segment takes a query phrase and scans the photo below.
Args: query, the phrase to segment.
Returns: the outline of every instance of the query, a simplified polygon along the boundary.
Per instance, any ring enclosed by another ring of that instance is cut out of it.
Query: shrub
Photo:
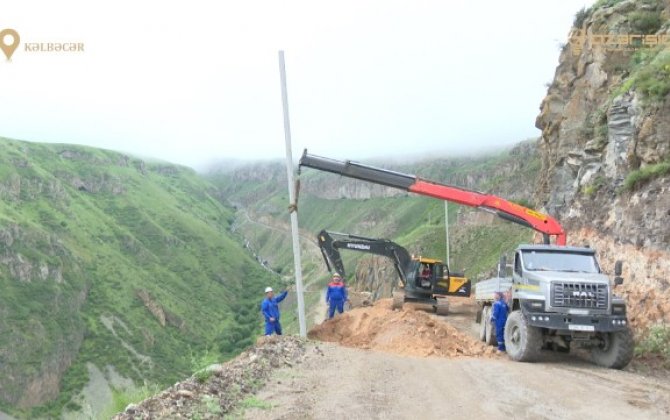
[[[149,386],[145,385],[140,388],[126,389],[122,390],[116,389],[112,389],[112,403],[100,414],[100,418],[110,418],[116,414],[125,410],[128,405],[138,403],[160,392],[160,387],[153,385]]]
[[[590,184],[582,186],[582,193],[587,196],[591,196],[593,195],[603,187],[605,183],[605,179],[603,176],[599,175]]]
[[[670,160],[667,161],[647,166],[631,172],[627,175],[624,181],[623,187],[625,191],[631,191],[638,188],[645,183],[651,180],[665,175],[670,174]]]
[[[582,7],[576,14],[573,22],[573,26],[577,28],[581,28],[584,22],[589,15],[590,14],[585,7]]]
[[[631,26],[631,28],[634,32],[642,34],[654,34],[661,28],[662,22],[661,16],[659,12],[645,11],[636,11],[630,14],[629,19]]]
[[[670,51],[666,50],[653,49],[651,50],[642,50],[635,53],[631,59],[631,64],[634,69],[629,78],[624,81],[624,83],[612,92],[612,97],[615,97],[633,89],[641,93],[643,97],[654,102],[662,102],[670,92]]]
[[[636,347],[635,350],[636,355],[640,356],[649,355],[654,355],[661,356],[665,361],[666,365],[670,363],[670,328],[666,325],[654,325],[649,331],[646,337],[639,342]]]
[[[613,6],[619,3],[624,0],[598,0],[592,7],[593,10],[600,8],[609,7]]]

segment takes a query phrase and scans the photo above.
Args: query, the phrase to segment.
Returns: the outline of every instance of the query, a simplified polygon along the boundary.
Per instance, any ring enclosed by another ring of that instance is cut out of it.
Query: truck
[[[613,294],[613,288],[623,282],[621,260],[615,263],[613,285],[601,270],[593,249],[567,246],[567,234],[559,222],[553,217],[497,196],[420,178],[416,176],[350,161],[343,161],[309,154],[306,149],[299,162],[299,169],[306,167],[378,184],[475,208],[492,213],[503,219],[532,229],[542,235],[542,244],[520,245],[515,253],[512,276],[505,276],[506,264],[499,264],[498,277],[482,282],[476,286],[475,297],[481,308],[475,320],[483,324],[484,339],[491,342],[490,309],[495,291],[506,292],[509,297],[510,314],[506,323],[504,340],[510,357],[515,361],[528,362],[537,360],[540,349],[549,347],[568,351],[572,345],[590,348],[594,363],[610,368],[621,369],[629,363],[633,354],[633,338],[627,318],[625,301]]]
[[[390,240],[322,230],[316,237],[325,262],[330,272],[337,271],[340,275],[345,276],[345,269],[339,249],[368,253],[387,257],[392,261],[397,272],[401,286],[399,290],[393,290],[393,309],[401,309],[405,302],[414,302],[432,305],[437,314],[444,315],[448,314],[448,303],[447,296],[469,297],[471,293],[471,282],[461,273],[450,272],[449,267],[438,259],[410,255],[407,249]]]
[[[613,287],[623,283],[621,261],[616,261],[613,284],[602,271],[595,254],[595,250],[590,248],[537,244],[533,245],[520,245],[514,252],[513,264],[507,265],[506,258],[502,258],[498,266],[498,276],[478,283],[475,287],[475,299],[479,306],[476,321],[480,323],[479,336],[482,341],[492,345],[496,344],[495,329],[490,321],[494,295],[497,291],[505,295],[511,311],[505,325],[504,341],[508,355],[515,361],[529,362],[537,360],[542,349],[552,349],[565,352],[576,346],[588,349],[594,363],[607,368],[621,369],[629,363],[633,356],[634,345],[633,338],[626,315],[626,302],[613,293]]]

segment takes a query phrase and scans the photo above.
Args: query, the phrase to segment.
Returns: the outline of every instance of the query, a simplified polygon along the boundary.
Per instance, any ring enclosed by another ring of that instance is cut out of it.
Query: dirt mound
[[[345,346],[379,350],[403,355],[452,357],[467,356],[490,356],[496,354],[494,349],[457,330],[456,328],[426,312],[415,310],[408,305],[401,311],[391,309],[391,299],[384,299],[376,302],[373,306],[354,309],[312,328],[309,332],[309,338],[329,342],[337,342]]]

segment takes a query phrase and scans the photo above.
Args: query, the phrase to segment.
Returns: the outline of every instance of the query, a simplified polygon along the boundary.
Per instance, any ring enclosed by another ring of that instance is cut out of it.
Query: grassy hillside
[[[78,410],[84,402],[74,398],[89,380],[90,363],[104,372],[109,365],[121,375],[141,384],[145,382],[167,385],[192,372],[193,362],[205,354],[227,358],[249,344],[260,330],[258,304],[263,286],[279,280],[259,265],[229,230],[234,218],[233,212],[211,196],[212,186],[189,169],[162,163],[148,163],[113,152],[69,145],[45,145],[0,138],[0,320],[0,410],[21,416],[54,416],[62,410]]]

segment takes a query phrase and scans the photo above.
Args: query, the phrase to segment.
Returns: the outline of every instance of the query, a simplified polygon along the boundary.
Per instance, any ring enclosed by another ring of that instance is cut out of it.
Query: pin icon
[[[0,32],[0,47],[6,56],[8,61],[10,61],[12,55],[19,45],[20,39],[19,34],[13,29],[5,29]],[[12,41],[8,43],[8,38],[11,37]]]

